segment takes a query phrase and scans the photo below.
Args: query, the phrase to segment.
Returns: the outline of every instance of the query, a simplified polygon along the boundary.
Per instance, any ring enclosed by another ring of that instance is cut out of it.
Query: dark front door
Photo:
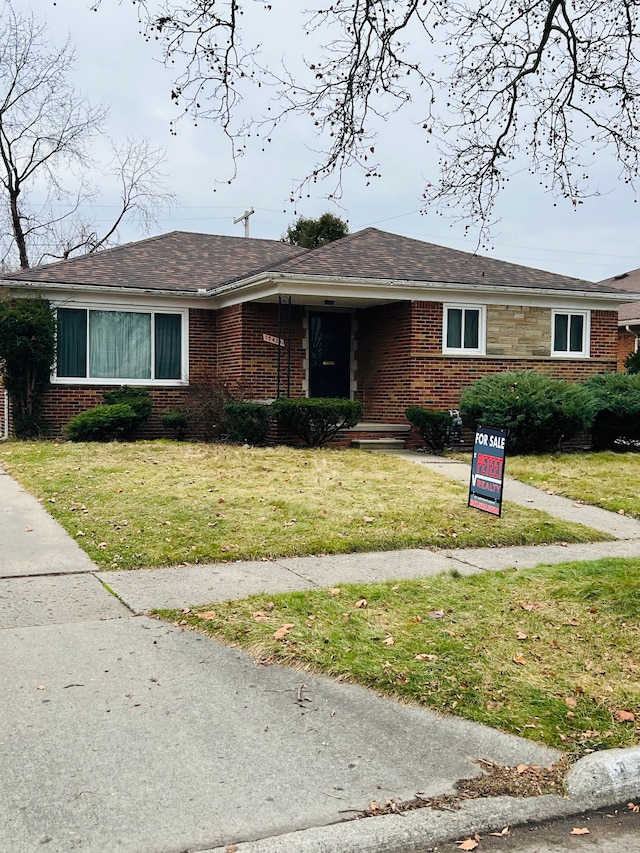
[[[349,314],[326,312],[314,312],[309,315],[310,358],[309,363],[309,397],[327,397],[350,398],[350,388],[351,318]]]

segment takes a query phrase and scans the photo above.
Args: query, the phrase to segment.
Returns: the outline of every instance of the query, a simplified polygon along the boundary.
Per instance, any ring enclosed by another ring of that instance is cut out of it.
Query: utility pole
[[[244,221],[244,236],[249,238],[249,217],[255,212],[253,208],[249,210],[245,210],[244,214],[238,217],[233,220],[234,224]]]

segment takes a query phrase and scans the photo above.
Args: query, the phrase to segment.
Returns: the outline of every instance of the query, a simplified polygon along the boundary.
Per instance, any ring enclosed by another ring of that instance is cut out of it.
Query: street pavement
[[[75,543],[13,479],[0,473],[0,853],[85,851],[147,853],[226,850],[233,844],[240,853],[395,853],[410,853],[472,832],[570,814],[640,796],[640,749],[597,753],[574,766],[569,799],[555,796],[470,801],[456,812],[419,811],[359,820],[346,820],[376,802],[452,793],[457,780],[480,774],[478,758],[505,764],[552,764],[559,753],[493,729],[397,703],[361,688],[279,666],[259,666],[243,653],[145,616],[150,607],[181,607],[248,595],[398,577],[419,577],[456,568],[463,573],[617,555],[640,556],[640,523],[507,481],[504,497],[610,532],[617,541],[592,545],[433,551],[418,550],[124,572],[100,572]],[[418,454],[404,456],[460,480],[468,480],[468,466]]]

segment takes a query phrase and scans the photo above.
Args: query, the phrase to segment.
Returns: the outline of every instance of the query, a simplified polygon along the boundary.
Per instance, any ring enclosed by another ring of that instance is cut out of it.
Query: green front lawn
[[[317,554],[376,551],[406,548],[456,548],[607,540],[606,535],[534,510],[506,503],[501,519],[467,508],[468,488],[403,459],[352,450],[295,450],[287,447],[253,448],[160,441],[152,442],[93,444],[44,442],[11,442],[0,447],[0,461],[55,517],[100,567],[117,569]]]
[[[615,512],[622,512],[640,520],[640,453],[625,453],[599,452],[587,454],[549,454],[545,455],[507,458],[505,468],[507,475],[539,488]]]
[[[286,663],[361,684],[404,701],[416,702],[443,713],[451,713],[581,755],[591,750],[640,744],[640,560],[604,560],[466,576],[444,575],[420,581],[398,581],[265,596],[204,606],[190,611],[161,611],[160,616],[248,650],[262,663]]]

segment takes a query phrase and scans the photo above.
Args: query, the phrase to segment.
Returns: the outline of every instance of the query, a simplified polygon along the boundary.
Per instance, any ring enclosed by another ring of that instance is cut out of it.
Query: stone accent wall
[[[458,408],[462,390],[485,376],[505,371],[534,370],[559,378],[578,381],[597,373],[615,370],[617,361],[616,337],[617,315],[616,311],[593,311],[591,317],[591,359],[549,358],[551,314],[547,309],[492,311],[497,306],[488,306],[488,316],[505,318],[505,337],[522,328],[529,322],[541,331],[545,330],[547,343],[544,357],[530,354],[535,347],[527,333],[530,351],[521,346],[516,355],[494,356],[454,356],[442,354],[442,304],[428,302],[414,302],[367,309],[358,312],[359,344],[358,396],[365,406],[364,420],[377,422],[403,423],[404,412],[409,405],[420,405],[439,410]],[[493,326],[494,340],[498,326]]]
[[[549,357],[551,346],[551,310],[546,308],[503,305],[488,305],[487,310],[487,327],[486,350],[487,356],[509,357]]]

